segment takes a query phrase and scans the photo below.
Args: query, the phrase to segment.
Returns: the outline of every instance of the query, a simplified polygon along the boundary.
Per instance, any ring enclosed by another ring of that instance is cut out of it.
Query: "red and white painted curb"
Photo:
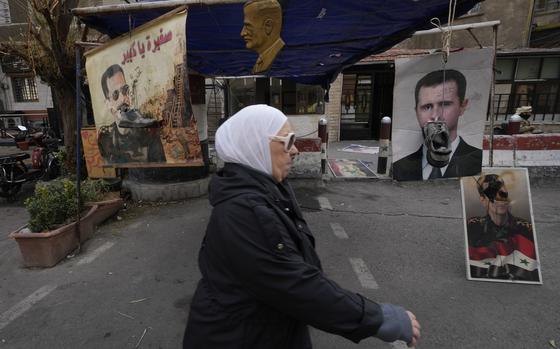
[[[524,166],[528,167],[535,166],[560,166],[560,134],[556,133],[554,134],[530,134],[508,135],[498,135],[494,136],[493,145],[493,166]],[[483,166],[489,165],[489,136],[485,136],[483,146]]]

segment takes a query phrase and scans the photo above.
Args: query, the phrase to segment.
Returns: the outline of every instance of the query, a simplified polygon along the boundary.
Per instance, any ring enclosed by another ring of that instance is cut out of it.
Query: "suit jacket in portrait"
[[[482,150],[470,145],[460,138],[459,144],[453,155],[445,172],[442,177],[446,178],[467,176],[479,174],[481,172],[482,160]],[[423,180],[422,172],[422,145],[417,151],[393,163],[393,178],[398,181]]]

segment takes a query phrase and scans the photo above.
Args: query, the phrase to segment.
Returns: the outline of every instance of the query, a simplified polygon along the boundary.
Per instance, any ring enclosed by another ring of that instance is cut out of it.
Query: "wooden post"
[[[493,145],[494,127],[494,123],[496,115],[495,110],[495,101],[494,103],[495,95],[495,76],[497,48],[497,42],[498,24],[493,26],[493,34],[494,38],[493,43],[494,54],[492,68],[491,92],[490,101],[490,126],[489,149],[489,166],[492,167],[493,165]]]

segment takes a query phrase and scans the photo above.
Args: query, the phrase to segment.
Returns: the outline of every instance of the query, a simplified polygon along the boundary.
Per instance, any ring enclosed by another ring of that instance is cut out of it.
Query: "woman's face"
[[[276,140],[271,140],[269,144],[270,148],[271,159],[272,165],[272,176],[279,182],[281,182],[287,177],[293,163],[294,158],[299,152],[295,145],[290,148],[288,152],[284,149],[284,143]],[[277,134],[277,136],[287,136],[289,132],[293,132],[289,122],[286,122]]]

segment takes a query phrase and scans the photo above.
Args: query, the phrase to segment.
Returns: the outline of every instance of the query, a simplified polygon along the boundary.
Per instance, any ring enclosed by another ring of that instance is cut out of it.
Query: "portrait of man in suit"
[[[416,119],[419,127],[422,132],[423,144],[414,152],[393,163],[393,178],[400,181],[415,180],[421,180],[474,175],[480,173],[482,162],[482,150],[467,143],[458,133],[459,120],[463,115],[470,101],[466,96],[467,84],[465,76],[458,70],[448,69],[433,71],[425,75],[417,82],[414,90]]]
[[[258,57],[252,71],[254,74],[268,71],[274,60],[285,44],[280,36],[282,28],[282,9],[277,0],[249,0],[244,5],[244,17],[243,28],[240,34],[246,44],[246,48],[258,53]]]

